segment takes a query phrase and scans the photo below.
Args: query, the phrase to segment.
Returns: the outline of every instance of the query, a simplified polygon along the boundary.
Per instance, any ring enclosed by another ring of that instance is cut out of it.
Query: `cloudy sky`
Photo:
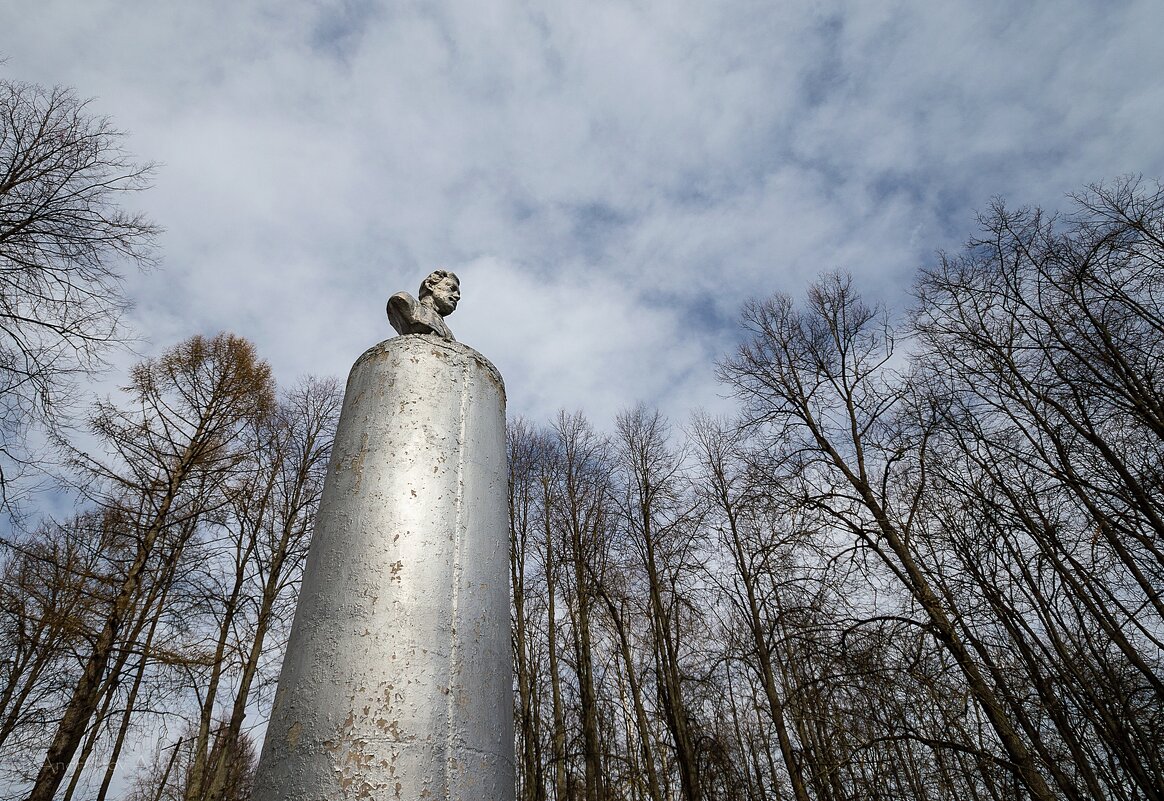
[[[1127,172],[1164,177],[1164,6],[1159,2],[776,2],[728,1],[430,2],[37,0],[0,5],[0,70],[11,79],[73,86],[129,133],[128,148],[159,165],[154,188],[139,201],[164,228],[161,270],[131,279],[142,353],[151,354],[193,333],[231,330],[254,340],[283,382],[305,373],[343,376],[363,349],[390,335],[384,300],[441,265],[460,273],[464,300],[449,322],[459,338],[493,359],[507,379],[511,412],[547,420],[558,408],[583,409],[603,428],[616,411],[641,399],[682,420],[693,407],[725,408],[712,375],[714,361],[739,340],[735,317],[741,301],[779,291],[797,294],[823,269],[847,268],[869,295],[901,309],[916,269],[972,234],[974,212],[996,196],[1055,209],[1070,190]]]

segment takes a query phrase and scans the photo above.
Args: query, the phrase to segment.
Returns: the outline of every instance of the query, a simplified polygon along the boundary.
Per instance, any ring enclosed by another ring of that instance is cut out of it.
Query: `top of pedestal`
[[[489,360],[474,349],[462,343],[431,334],[404,334],[383,341],[365,351],[353,365],[353,369],[366,360],[396,351],[458,359],[468,359],[477,363],[498,384],[503,400],[505,396],[504,381],[499,371]]]

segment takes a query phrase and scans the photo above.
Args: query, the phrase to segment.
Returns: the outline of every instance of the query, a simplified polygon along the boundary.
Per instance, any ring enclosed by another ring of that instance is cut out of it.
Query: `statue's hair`
[[[432,294],[432,286],[438,283],[445,278],[450,277],[454,279],[459,285],[459,277],[451,271],[443,269],[436,269],[423,280],[418,293],[418,299],[422,299],[427,296]]]

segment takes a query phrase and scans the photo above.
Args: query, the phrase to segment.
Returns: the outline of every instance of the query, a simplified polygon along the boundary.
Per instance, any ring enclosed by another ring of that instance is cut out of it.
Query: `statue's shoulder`
[[[453,334],[442,318],[407,292],[398,292],[390,297],[387,303],[387,315],[392,326],[399,334],[434,334],[450,341],[455,341]]]
[[[419,302],[416,298],[406,292],[401,291],[396,293],[389,298],[387,302],[387,309],[390,316],[394,308],[400,311],[406,311],[415,313],[415,308]]]
[[[398,292],[390,297],[387,302],[387,315],[392,326],[399,334],[410,333],[417,320],[417,308],[419,301],[407,292]]]

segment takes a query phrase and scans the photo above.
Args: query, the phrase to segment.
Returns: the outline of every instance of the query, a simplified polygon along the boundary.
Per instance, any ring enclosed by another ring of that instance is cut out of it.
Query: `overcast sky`
[[[869,295],[901,309],[915,271],[972,234],[974,213],[998,194],[1017,204],[1062,206],[1064,193],[1123,173],[1164,176],[1164,5],[1157,0],[1092,2],[572,2],[164,2],[40,0],[0,5],[0,69],[7,78],[73,86],[131,135],[127,146],[141,158],[160,162],[154,188],[139,201],[164,228],[161,270],[131,280],[142,353],[153,354],[191,334],[230,330],[254,340],[283,382],[305,373],[344,376],[362,350],[391,335],[383,304],[395,290],[413,291],[431,268],[447,266],[461,275],[463,300],[449,323],[459,339],[491,358],[506,377],[510,412],[546,421],[558,408],[584,409],[601,428],[621,408],[642,399],[681,421],[696,405],[725,410],[713,377],[713,363],[739,340],[735,315],[742,301],[780,291],[796,295],[823,269],[847,268]]]

